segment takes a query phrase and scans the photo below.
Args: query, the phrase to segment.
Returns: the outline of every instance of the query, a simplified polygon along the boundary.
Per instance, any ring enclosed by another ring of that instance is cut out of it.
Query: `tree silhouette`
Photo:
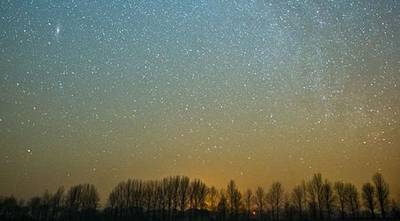
[[[328,219],[331,219],[333,211],[335,200],[332,184],[327,180],[326,179],[322,187],[322,200]]]
[[[310,212],[312,216],[312,218],[316,219],[317,217],[317,204],[318,206],[317,199],[317,194],[314,187],[313,186],[311,182],[308,182],[306,186],[307,193],[307,197],[308,205]]]
[[[73,186],[69,189],[66,195],[65,205],[68,211],[68,215],[71,220],[84,218],[85,219],[94,219],[98,205],[99,201],[99,196],[97,190],[95,186],[91,184],[78,184],[80,185]]]
[[[201,210],[205,209],[206,205],[206,200],[208,189],[205,183],[198,179],[196,179],[191,182],[190,187],[189,194],[190,208],[196,210]]]
[[[318,174],[314,174],[311,180],[311,181],[308,182],[307,189],[308,192],[310,197],[310,206],[312,210],[313,215],[316,219],[317,215],[317,209],[318,211],[320,220],[321,219],[323,219],[323,197],[322,193],[323,183],[322,176],[319,172]]]
[[[370,183],[365,183],[362,187],[362,197],[365,207],[368,208],[370,215],[371,213],[371,218],[375,219],[375,205],[376,205],[374,197],[375,195],[375,190],[374,186]]]
[[[281,219],[280,218],[280,211],[283,203],[284,195],[283,196],[284,192],[281,182],[274,182],[271,186],[268,193],[267,194],[267,201],[269,204],[271,208],[272,213],[272,217],[277,220]]]
[[[228,201],[229,209],[230,214],[233,219],[236,219],[240,209],[241,203],[241,194],[233,180],[232,180],[228,183],[227,188],[227,197]]]
[[[306,188],[305,183],[303,180],[302,184],[298,185],[295,186],[292,192],[292,194],[291,198],[293,202],[295,209],[297,212],[299,217],[302,219],[303,217],[304,210],[306,206],[307,201],[306,196]]]
[[[216,211],[217,203],[218,192],[216,188],[213,185],[210,189],[209,187],[208,196],[209,207],[208,205],[209,210],[213,212]]]
[[[346,215],[346,210],[345,212],[346,204],[346,198],[345,183],[341,181],[337,182],[335,182],[334,187],[334,189],[336,193],[339,204],[340,213],[341,219],[344,219]]]
[[[171,177],[171,182],[172,200],[172,210],[173,212],[177,211],[179,203],[179,189],[180,181],[181,177],[179,176],[174,176],[176,177]]]
[[[62,208],[63,204],[65,188],[61,186],[57,190],[52,196],[50,200],[50,208],[51,212],[50,217],[51,220],[55,220],[61,217]]]
[[[36,196],[37,197],[33,197],[29,200],[27,205],[29,210],[29,214],[32,218],[32,219],[36,220],[40,220],[42,219],[41,214],[41,198]]]
[[[260,219],[262,219],[264,211],[265,203],[265,192],[263,188],[262,187],[258,187],[255,194],[255,201],[258,215]]]
[[[247,189],[242,195],[233,179],[228,183],[227,189],[218,191],[215,187],[208,188],[206,184],[198,179],[190,179],[184,176],[172,176],[157,180],[149,180],[131,179],[118,183],[109,194],[104,209],[99,209],[99,197],[96,187],[91,184],[81,184],[72,186],[65,192],[63,187],[58,188],[55,192],[46,191],[39,196],[34,196],[26,202],[12,197],[0,197],[0,221],[11,221],[65,221],[89,221],[93,220],[108,221],[124,221],[128,220],[139,221],[189,221],[193,220],[204,221],[218,220],[241,221],[247,221],[255,219],[264,220],[266,214],[270,215],[271,220],[309,220],[325,218],[329,219],[346,218],[347,213],[351,219],[367,218],[376,219],[377,205],[381,214],[386,219],[399,219],[400,211],[398,203],[393,199],[389,200],[389,188],[381,174],[374,174],[372,183],[365,183],[361,189],[362,205],[360,205],[360,195],[355,185],[351,183],[335,182],[333,186],[326,178],[322,183],[322,176],[315,173],[311,180],[295,185],[293,189],[286,194],[281,183],[275,182],[271,185],[266,195],[262,187],[258,187],[253,194],[253,190]]]
[[[174,194],[172,185],[173,185],[171,176],[167,178],[164,178],[163,183],[163,185],[165,197],[166,208],[168,212],[168,215],[171,216],[173,203],[174,196],[172,195]]]
[[[253,200],[253,193],[251,189],[247,189],[244,195],[244,202],[246,213],[247,218],[249,218],[251,213],[252,206]]]
[[[41,219],[47,220],[49,219],[50,211],[50,198],[51,198],[50,194],[47,189],[43,194],[41,198],[40,205],[41,217],[42,215]]]
[[[389,200],[388,202],[389,190],[389,186],[385,181],[383,178],[382,174],[378,173],[376,173],[373,177],[372,179],[375,186],[376,191],[376,195],[377,201],[379,205],[380,211],[383,218],[386,218],[386,207],[388,206]]]
[[[220,195],[220,199],[217,206],[217,219],[221,221],[225,221],[226,219],[228,207],[228,202],[226,196],[225,191],[221,190]]]
[[[290,200],[289,194],[285,193],[284,196],[284,206],[283,204],[284,216],[285,220],[293,220],[295,212],[295,208],[293,204]]]
[[[188,177],[182,177],[180,181],[179,188],[179,205],[180,209],[182,212],[186,210],[187,205],[188,197],[190,180]]]
[[[345,186],[345,192],[346,204],[348,209],[351,213],[353,219],[356,219],[358,215],[359,211],[359,194],[355,185],[350,183],[346,183]]]

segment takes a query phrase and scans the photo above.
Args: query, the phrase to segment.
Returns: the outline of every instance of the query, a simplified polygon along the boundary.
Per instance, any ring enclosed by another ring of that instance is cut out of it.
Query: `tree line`
[[[41,220],[45,221],[56,220],[134,220],[143,221],[150,220],[216,220],[225,221],[270,220],[274,221],[283,220],[319,220],[400,219],[400,211],[398,202],[390,198],[389,186],[380,173],[374,174],[371,181],[364,184],[360,190],[353,184],[340,181],[333,183],[318,173],[313,175],[311,179],[300,183],[290,190],[286,190],[280,182],[274,182],[269,188],[257,187],[254,192],[250,188],[242,193],[232,179],[225,188],[219,190],[213,186],[209,187],[203,181],[183,176],[173,176],[158,180],[149,180],[131,179],[121,182],[114,187],[107,198],[107,202],[104,208],[99,208],[99,195],[95,186],[91,184],[81,184],[70,187],[67,191],[62,187],[53,193],[46,191],[40,196],[33,197],[27,201],[19,200],[12,196],[0,197],[0,220]]]

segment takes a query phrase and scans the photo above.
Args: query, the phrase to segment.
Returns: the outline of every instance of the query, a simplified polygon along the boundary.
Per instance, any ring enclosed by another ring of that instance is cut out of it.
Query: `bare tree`
[[[228,185],[227,188],[227,193],[228,203],[231,215],[235,216],[239,213],[240,207],[241,198],[241,194],[233,180],[231,180]]]
[[[50,208],[51,212],[50,219],[53,220],[54,220],[60,217],[61,215],[62,203],[64,195],[64,191],[65,191],[64,187],[59,187],[55,193],[52,196],[50,200]]]
[[[260,218],[262,218],[262,214],[264,213],[265,201],[265,192],[263,188],[262,187],[258,187],[256,190],[255,195],[255,202],[257,210],[257,212]]]
[[[179,206],[181,211],[185,211],[186,207],[187,207],[188,195],[189,191],[189,187],[190,179],[187,177],[182,177],[180,181],[179,190]]]
[[[72,186],[69,190],[66,195],[66,201],[65,199],[66,206],[69,212],[70,219],[75,219],[78,217],[83,217],[87,219],[95,214],[98,206],[99,200],[99,196],[97,190],[95,186],[91,184],[79,184],[81,185]]]
[[[348,210],[351,212],[353,220],[354,219],[356,219],[358,215],[359,211],[359,194],[355,185],[350,183],[346,183],[345,185],[345,189],[346,203]]]
[[[181,177],[179,176],[174,176],[176,177],[171,177],[171,184],[173,200],[172,201],[172,208],[174,212],[177,210],[179,203],[179,188]]]
[[[132,208],[139,205],[139,204],[136,193],[142,190],[137,190],[136,180],[129,180],[126,182],[121,182],[115,187],[113,189],[110,193],[107,202],[108,206],[112,209],[113,213],[113,215],[118,217],[129,216],[131,211],[129,210]]]
[[[258,187],[254,193],[248,188],[243,196],[233,180],[228,183],[226,191],[222,191],[219,195],[216,187],[207,188],[206,184],[197,179],[191,181],[188,177],[180,176],[167,177],[161,180],[154,180],[144,181],[135,179],[120,183],[113,188],[107,200],[107,206],[100,214],[97,210],[99,199],[95,185],[83,184],[72,186],[64,195],[64,188],[60,187],[55,193],[44,192],[41,196],[31,198],[25,206],[25,201],[18,201],[13,197],[0,198],[0,220],[89,220],[199,220],[205,220],[212,219],[233,221],[251,219],[251,210],[256,209],[258,217],[261,221],[267,213],[274,220],[293,220],[294,218],[307,219],[306,207],[309,206],[311,214],[315,214],[314,218],[321,218],[332,219],[337,205],[341,218],[345,218],[345,214],[350,214],[352,219],[371,217],[376,218],[376,207],[381,205],[385,206],[381,209],[382,217],[400,218],[400,210],[397,202],[393,200],[388,204],[389,187],[380,174],[375,174],[371,183],[365,183],[362,187],[362,201],[369,214],[360,213],[359,193],[355,185],[350,183],[337,182],[333,185],[328,180],[324,180],[320,188],[322,176],[315,174],[311,180],[295,186],[290,194],[285,194],[282,184],[278,182],[273,182],[266,195],[262,187]],[[187,208],[192,212],[187,216]],[[102,213],[105,217],[99,217]]]
[[[336,193],[339,204],[339,207],[341,218],[344,219],[346,215],[345,209],[346,203],[346,195],[345,186],[344,182],[340,181],[334,183],[334,189]]]
[[[66,207],[68,210],[68,212],[71,219],[75,214],[80,208],[82,191],[81,189],[82,189],[81,185],[77,185],[79,186],[74,186],[69,189],[66,196],[65,203]]]
[[[307,199],[309,210],[313,218],[317,218],[317,204],[318,206],[317,199],[317,194],[311,183],[312,182],[308,182],[306,186],[307,195],[306,193]]]
[[[165,189],[163,181],[158,181],[157,189],[156,190],[157,204],[157,208],[159,211],[160,209],[163,214],[166,208],[166,204],[165,195],[164,189]]]
[[[389,198],[388,200],[389,194],[389,186],[385,181],[382,175],[383,174],[377,173],[373,176],[373,182],[375,186],[377,202],[378,202],[381,214],[383,218],[386,218],[386,209],[389,203]]]
[[[364,204],[364,206],[368,209],[370,214],[371,214],[371,218],[375,219],[375,205],[376,205],[374,197],[375,195],[375,189],[374,187],[370,182],[366,183],[362,186],[362,196]]]
[[[96,210],[97,206],[98,208],[99,199],[99,195],[97,190],[95,186],[91,184],[83,184],[82,187],[83,191],[81,196],[82,198],[81,202],[81,206],[83,211],[88,210]]]
[[[156,197],[155,199],[156,193],[156,181],[152,180],[151,180],[144,182],[143,193],[144,204],[143,208],[144,208],[149,212],[151,213],[151,211],[155,210],[156,204]]]
[[[227,212],[228,208],[228,201],[226,197],[226,194],[224,190],[221,190],[220,195],[220,199],[217,206],[217,216],[218,220],[223,221],[227,220],[226,219]]]
[[[292,192],[292,194],[291,198],[293,202],[295,208],[300,218],[304,218],[303,217],[304,210],[306,206],[306,188],[305,183],[303,180],[302,184],[298,185],[295,186]]]
[[[272,212],[272,216],[277,220],[281,219],[280,218],[280,211],[283,203],[284,197],[284,190],[282,184],[279,182],[274,182],[269,190],[269,191],[267,195],[267,202],[270,204]]]
[[[322,200],[323,202],[322,191],[323,183],[322,176],[319,172],[318,174],[314,174],[313,177],[309,183],[308,181],[307,187],[307,191],[310,198],[309,200],[311,209],[314,217],[316,218],[316,212],[318,208],[319,214],[319,218],[323,220],[323,205]]]
[[[190,184],[189,196],[189,200],[190,208],[193,209],[202,210],[205,208],[206,204],[206,199],[208,191],[208,189],[205,183],[198,179],[194,179]]]
[[[210,211],[216,211],[217,203],[218,192],[216,188],[213,185],[210,189],[209,187],[208,196],[208,200],[209,204],[208,206]]]
[[[247,189],[247,190],[244,195],[244,203],[246,211],[247,217],[249,217],[251,212],[253,199],[253,194],[251,190],[252,189]]]
[[[166,207],[168,211],[169,215],[171,215],[173,210],[174,198],[174,188],[173,177],[169,177],[167,178],[163,178],[166,179],[162,182],[164,182],[164,192],[166,199]]]
[[[294,215],[295,211],[295,208],[293,204],[290,200],[289,194],[285,193],[287,194],[284,194],[284,201],[283,206],[284,216],[285,220],[293,220]]]
[[[43,194],[41,198],[41,201],[40,208],[42,216],[41,218],[44,220],[48,220],[50,216],[50,205],[51,195],[47,189]]]
[[[332,184],[327,180],[326,179],[322,187],[322,201],[328,217],[330,220],[333,212],[333,208],[335,200],[334,194],[332,186]]]

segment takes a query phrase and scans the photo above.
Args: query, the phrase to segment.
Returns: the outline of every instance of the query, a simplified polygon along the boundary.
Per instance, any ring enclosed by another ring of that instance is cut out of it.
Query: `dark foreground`
[[[200,180],[182,176],[167,177],[160,180],[146,180],[132,179],[121,182],[114,187],[107,198],[107,202],[104,208],[99,208],[99,195],[96,187],[92,184],[81,184],[70,187],[66,192],[63,186],[53,193],[46,191],[40,196],[36,196],[26,201],[11,196],[5,197],[0,197],[0,221],[117,221],[222,221],[276,221],[351,220],[400,220],[400,207],[398,201],[390,197],[389,185],[385,181],[380,173],[376,173],[372,178],[372,183],[368,182],[363,185],[360,192],[354,184],[338,181],[333,183],[326,179],[323,179],[321,174],[316,174],[309,180],[297,185],[291,190],[286,190],[281,183],[275,182],[267,189],[259,186],[254,192],[250,189],[242,192],[232,179],[225,188],[218,190],[214,187],[210,187]]]

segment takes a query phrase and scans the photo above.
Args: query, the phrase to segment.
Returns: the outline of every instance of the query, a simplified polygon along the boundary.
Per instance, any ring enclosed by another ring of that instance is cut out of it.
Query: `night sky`
[[[288,188],[319,171],[328,179],[349,181],[359,185],[370,180],[374,172],[381,172],[390,185],[394,197],[400,195],[400,1],[179,1],[3,1],[0,7],[0,195],[14,194],[19,197],[28,197],[48,189],[52,191],[58,186],[89,182],[97,186],[103,198],[119,182],[129,178],[156,179],[171,175],[183,175],[204,180],[207,184],[222,187],[232,178],[241,188],[270,185],[274,181],[280,181]]]

